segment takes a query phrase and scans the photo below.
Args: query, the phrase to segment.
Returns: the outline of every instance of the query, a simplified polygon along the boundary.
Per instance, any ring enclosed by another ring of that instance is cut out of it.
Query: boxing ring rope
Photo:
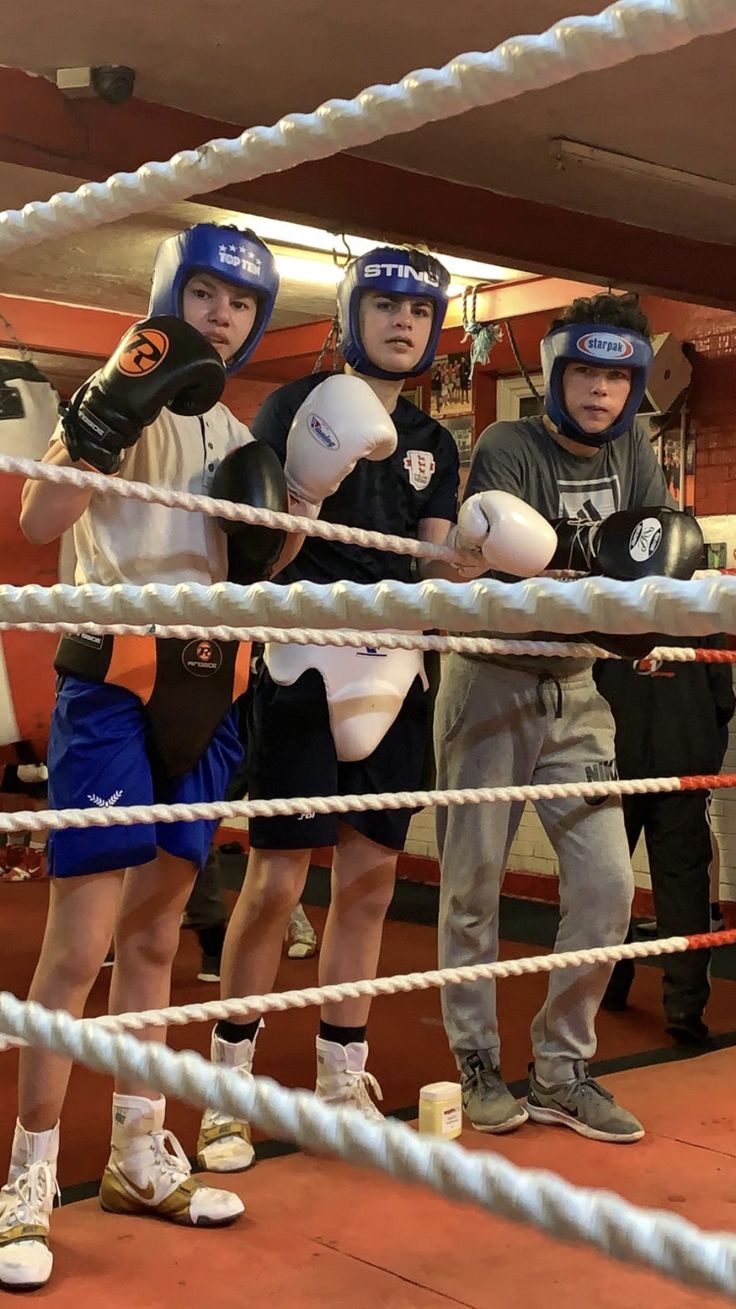
[[[359,632],[339,629],[325,632],[320,629],[304,628],[285,630],[280,628],[209,626],[205,628],[180,625],[137,626],[128,624],[83,622],[71,623],[50,621],[46,623],[0,622],[0,631],[12,630],[56,632],[77,635],[83,633],[97,635],[118,634],[189,640],[203,637],[223,641],[327,646],[397,650],[417,650],[447,653],[518,655],[533,657],[563,657],[622,660],[628,658],[587,642],[576,644],[551,641],[522,641],[414,633]],[[709,663],[736,664],[736,650],[683,647],[654,646],[645,656],[649,662]]]
[[[53,235],[67,234],[201,193],[323,158],[477,108],[497,104],[529,91],[554,86],[575,76],[604,70],[633,58],[678,48],[698,37],[721,34],[736,26],[734,0],[620,0],[596,15],[565,18],[543,33],[514,37],[487,53],[470,52],[459,56],[440,69],[416,69],[395,85],[373,85],[351,100],[331,99],[311,113],[291,113],[270,127],[251,128],[235,139],[215,139],[194,150],[179,151],[168,163],[147,163],[133,173],[118,172],[102,183],[86,183],[74,193],[59,193],[47,201],[30,203],[21,210],[0,214],[0,254],[8,254]]]
[[[513,1221],[530,1223],[560,1240],[587,1245],[618,1259],[652,1268],[686,1284],[736,1294],[736,1238],[726,1233],[705,1233],[681,1217],[661,1211],[641,1209],[608,1192],[577,1187],[546,1171],[519,1168],[497,1155],[471,1152],[456,1144],[432,1141],[397,1121],[371,1122],[358,1109],[325,1107],[310,1093],[287,1090],[262,1077],[242,1078],[234,1070],[210,1064],[195,1053],[174,1053],[161,1044],[145,1043],[125,1034],[113,1034],[96,1024],[74,1020],[62,1011],[53,1012],[0,993],[0,1029],[68,1057],[97,1071],[126,1075],[201,1108],[211,1107],[256,1125],[267,1133],[412,1182],[421,1182],[451,1199],[475,1202],[494,1215]]]
[[[170,1006],[144,1011],[123,1013],[82,1020],[113,1032],[141,1030],[149,1026],[184,1026],[194,1023],[260,1016],[366,997],[376,998],[422,990],[441,989],[449,985],[486,980],[504,980],[521,976],[555,972],[583,966],[615,964],[623,960],[638,960],[736,944],[736,928],[717,932],[662,938],[653,941],[625,943],[474,965],[468,965],[309,987],[265,994]],[[13,1039],[7,1041],[6,1046],[24,1043]],[[0,1051],[5,1047],[0,1037]]]
[[[215,498],[110,476],[97,472],[47,464],[34,460],[0,454],[0,472],[35,480],[68,485],[95,492],[230,520],[383,551],[396,554],[448,562],[460,568],[477,567],[480,552],[456,550],[447,546],[367,529],[352,527]],[[578,570],[566,569],[544,570],[543,575],[559,580],[578,579],[588,575]],[[736,575],[736,570],[718,569],[701,569],[692,574],[695,578]]]
[[[456,551],[446,546],[395,535],[307,518],[288,513],[263,509],[231,501],[118,478],[95,472],[42,463],[38,461],[0,454],[0,472],[101,493],[225,519],[367,548],[373,548],[396,554],[446,561],[460,566],[477,564],[478,556]]]
[[[736,773],[635,779],[503,786],[439,790],[423,790],[252,800],[118,806],[99,800],[97,807],[0,813],[0,832],[94,828],[237,818],[306,816],[434,807],[579,798],[601,800],[614,796],[673,793],[682,791],[727,789],[736,786]]]
[[[544,629],[567,634],[593,630],[608,634],[666,632],[674,636],[706,636],[720,631],[736,632],[736,578],[719,576],[690,582],[656,576],[626,583],[595,576],[566,583],[542,577],[509,584],[484,578],[458,583],[437,579],[414,584],[389,581],[366,585],[345,581],[324,585],[304,581],[287,586],[266,582],[243,588],[232,583],[129,586],[96,584],[40,586],[0,586],[0,624],[34,623],[43,626],[56,623],[115,622],[153,631],[159,624],[178,623],[207,631],[213,620],[228,626],[274,626],[288,631],[308,626],[332,629],[372,630],[379,614],[382,629],[410,632],[430,628],[470,633],[497,630],[511,635]]]

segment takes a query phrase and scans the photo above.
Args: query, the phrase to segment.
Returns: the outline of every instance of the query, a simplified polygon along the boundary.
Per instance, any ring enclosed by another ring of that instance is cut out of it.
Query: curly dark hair
[[[651,339],[651,329],[647,318],[641,309],[639,296],[635,293],[630,292],[619,295],[608,293],[601,293],[590,298],[577,298],[563,310],[562,315],[552,322],[550,330],[576,323],[594,323],[614,327],[624,327]]]

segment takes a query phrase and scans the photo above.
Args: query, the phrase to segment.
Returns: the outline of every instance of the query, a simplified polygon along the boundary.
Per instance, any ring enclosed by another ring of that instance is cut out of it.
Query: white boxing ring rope
[[[4,993],[0,995],[0,1030],[61,1054],[98,1071],[121,1073],[201,1108],[214,1107],[272,1134],[412,1182],[423,1182],[451,1199],[472,1201],[501,1218],[529,1223],[561,1240],[586,1244],[615,1258],[653,1268],[687,1284],[736,1294],[736,1238],[727,1233],[706,1233],[680,1217],[663,1211],[640,1209],[609,1192],[577,1187],[546,1171],[521,1169],[497,1155],[467,1151],[457,1144],[432,1141],[397,1121],[372,1122],[356,1109],[324,1107],[312,1094],[287,1090],[262,1077],[243,1078],[233,1070],[210,1064],[195,1053],[176,1054],[161,1044],[145,1043],[125,1034],[113,1034],[93,1023],[76,1021],[61,1011],[52,1012]]]
[[[678,48],[701,36],[717,35],[736,27],[734,0],[619,0],[597,15],[567,17],[540,34],[522,35],[504,42],[491,52],[462,54],[440,69],[413,70],[399,84],[370,86],[352,100],[332,99],[310,113],[291,113],[272,126],[251,128],[235,139],[219,139],[177,154],[167,163],[147,163],[133,173],[116,173],[103,183],[86,183],[75,193],[59,193],[47,201],[28,204],[22,210],[0,213],[0,256],[55,235],[63,235],[191,196],[316,160],[484,106],[500,103],[523,93],[556,85],[580,74],[593,73],[637,57]]]
[[[730,788],[736,785],[736,774],[673,776],[650,778],[448,789],[309,796],[292,798],[119,806],[105,803],[93,808],[74,808],[0,813],[0,832],[95,828],[238,818],[263,818],[342,813],[499,803],[524,803],[528,801],[579,798],[600,800],[614,796]]]
[[[0,453],[0,472],[33,480],[68,485],[81,489],[219,518],[251,525],[264,526],[291,533],[423,559],[450,563],[460,570],[470,568],[477,572],[480,559],[480,552],[466,552],[432,542],[309,518],[290,513],[265,509],[207,496],[105,475],[95,471],[76,469]],[[540,574],[549,578],[569,580],[585,577],[586,573],[569,569],[549,569]],[[724,570],[703,569],[692,574],[697,579],[724,575]],[[464,580],[460,571],[457,580]]]
[[[359,632],[343,629],[328,631],[312,628],[285,629],[268,627],[248,627],[164,625],[136,625],[116,623],[67,623],[51,621],[44,623],[0,622],[0,631],[12,630],[58,632],[62,634],[128,635],[189,640],[202,637],[223,641],[349,647],[358,649],[419,650],[442,653],[525,655],[532,657],[563,657],[622,660],[627,657],[585,642],[577,644],[551,641],[533,641],[411,633]],[[706,663],[736,664],[736,650],[655,646],[645,655],[649,662]]]
[[[477,557],[454,550],[446,546],[371,530],[329,523],[320,519],[312,519],[288,513],[268,510],[234,502],[105,475],[101,473],[43,463],[39,461],[0,454],[0,472],[23,476],[30,479],[68,485],[101,493],[244,523],[264,526],[313,537],[420,558],[450,562],[459,566],[477,563]]]
[[[232,583],[129,586],[111,585],[0,586],[0,620],[1,624],[111,622],[152,629],[159,624],[183,624],[207,630],[215,622],[234,627],[270,625],[285,630],[309,626],[333,629],[372,630],[379,615],[381,630],[413,631],[431,628],[470,633],[491,630],[511,635],[542,630],[568,634],[593,630],[611,634],[665,632],[673,636],[704,636],[723,631],[736,632],[736,577],[719,576],[691,581],[653,577],[634,582],[620,582],[598,576],[567,582],[540,577],[510,585],[485,578],[458,583],[434,579],[415,584],[390,581],[367,585],[343,581],[328,586],[305,582],[285,586],[266,582],[243,588]]]
[[[103,1027],[108,1031],[138,1031],[150,1026],[184,1026],[194,1023],[260,1016],[366,997],[374,998],[444,987],[467,982],[504,980],[521,976],[562,971],[570,968],[652,958],[699,949],[736,945],[736,930],[730,929],[694,937],[677,936],[650,941],[598,947],[470,965],[315,986],[278,992],[179,1005],[171,1005],[156,1009],[107,1015],[81,1021]]]

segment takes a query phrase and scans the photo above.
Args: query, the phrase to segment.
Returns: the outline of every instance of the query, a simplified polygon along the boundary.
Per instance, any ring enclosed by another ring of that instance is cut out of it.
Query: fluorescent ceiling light
[[[343,269],[334,263],[310,258],[284,254],[277,250],[274,252],[276,265],[280,276],[287,281],[290,281],[335,288],[343,276]]]
[[[349,257],[361,255],[382,242],[378,239],[368,239],[352,234],[336,234],[326,230],[295,223],[255,215],[239,214],[238,220],[250,226],[266,241],[277,245],[329,254],[335,253],[343,265]],[[507,281],[529,277],[528,273],[478,261],[465,259],[440,252],[435,252],[452,274],[464,280],[490,282]],[[453,288],[452,293],[458,293],[464,288],[460,285]]]
[[[695,189],[701,194],[736,200],[736,185],[700,175],[664,166],[645,160],[562,138],[555,138],[550,143],[551,152],[563,168],[568,161],[603,168],[613,172],[630,174],[681,187]]]
[[[310,257],[306,252],[301,256],[290,253],[283,253],[274,242],[273,250],[277,269],[281,278],[288,282],[297,282],[315,286],[336,288],[344,274],[344,267],[333,262],[317,257]],[[451,281],[448,291],[451,298],[462,294],[466,288],[466,283]]]

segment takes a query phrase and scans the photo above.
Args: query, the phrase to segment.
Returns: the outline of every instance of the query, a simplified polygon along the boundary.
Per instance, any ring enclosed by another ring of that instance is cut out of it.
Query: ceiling
[[[243,5],[239,0],[159,0],[139,14],[124,6],[90,5],[88,0],[26,0],[0,8],[0,48],[4,64],[54,79],[57,69],[122,63],[136,69],[136,98],[233,124],[233,136],[245,126],[272,122],[291,110],[307,111],[335,95],[349,97],[373,82],[393,82],[414,68],[441,65],[463,50],[487,50],[518,32],[541,31],[570,11],[595,14],[601,6],[593,0],[467,0],[460,6],[441,0],[373,1],[369,9],[332,0],[283,0],[276,6]],[[736,244],[736,151],[733,147],[735,32],[563,83],[373,144],[358,153],[365,159],[523,199],[729,246]],[[3,291],[140,313],[145,309],[152,256],[161,238],[203,217],[226,218],[230,210],[203,208],[193,200],[19,251],[2,265]],[[558,166],[550,142],[562,137],[734,185],[733,197],[706,196],[695,187],[578,164]],[[50,160],[48,167],[15,162],[14,142],[0,143],[0,208],[12,208],[81,183],[66,161]],[[284,281],[274,326],[283,327],[329,316],[335,299],[331,288]],[[411,212],[411,193],[396,196],[393,228],[416,232],[423,215]],[[600,281],[615,281],[621,250],[600,246]],[[493,230],[487,230],[488,257],[494,252]],[[570,255],[560,263],[575,267]]]
[[[145,9],[144,21],[127,6],[90,5],[88,0],[24,0],[24,4],[5,4],[0,15],[0,49],[5,63],[52,76],[58,67],[125,63],[136,70],[136,96],[240,125],[269,124],[288,111],[310,111],[329,97],[350,97],[373,82],[393,82],[415,68],[440,66],[462,51],[487,50],[519,32],[540,32],[570,12],[592,14],[603,8],[596,0],[470,0],[458,5],[441,0],[373,0],[369,9],[339,0],[281,0],[278,5],[249,6],[233,0],[159,0]],[[636,60],[430,126],[368,147],[366,156],[441,176],[674,231],[730,240],[734,229],[733,200],[702,204],[696,196],[642,181],[595,176],[584,168],[558,169],[547,145],[552,138],[566,137],[675,168],[736,184],[736,153],[732,143],[736,33],[698,40],[678,50]]]
[[[57,240],[25,248],[13,253],[11,266],[3,270],[2,289],[8,294],[33,296],[143,315],[147,307],[151,269],[157,248],[162,240],[198,221],[227,222],[241,217],[225,209],[185,202],[165,208],[131,217]],[[334,310],[334,290],[317,282],[305,283],[284,279],[272,323],[275,329],[330,317]],[[0,165],[0,209],[17,208],[32,198],[39,198],[38,184],[41,177],[46,190],[75,189],[80,182],[11,165]],[[318,257],[316,262],[333,262]]]

